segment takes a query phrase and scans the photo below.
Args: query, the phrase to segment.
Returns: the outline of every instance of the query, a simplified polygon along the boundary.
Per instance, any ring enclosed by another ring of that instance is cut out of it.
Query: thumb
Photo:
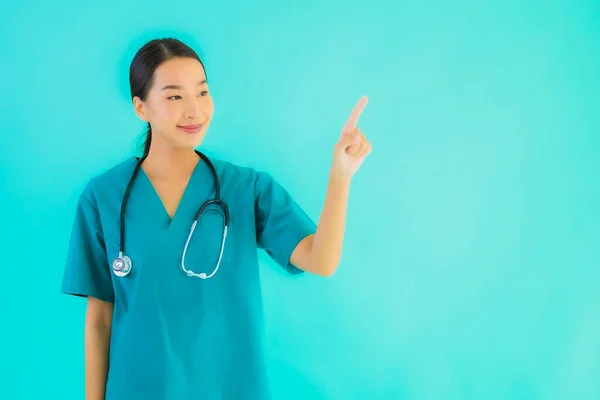
[[[337,145],[338,148],[345,149],[360,142],[360,136],[358,135],[350,134],[346,134],[341,137],[338,142]]]

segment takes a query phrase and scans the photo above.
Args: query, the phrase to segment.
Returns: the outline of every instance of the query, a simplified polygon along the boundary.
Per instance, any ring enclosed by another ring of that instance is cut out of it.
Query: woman
[[[213,116],[213,104],[203,64],[195,52],[177,39],[151,40],[137,52],[130,66],[130,81],[133,106],[138,117],[149,124],[143,157],[133,157],[90,180],[78,202],[62,287],[62,293],[87,297],[85,332],[86,399],[270,399],[261,349],[261,304],[257,248],[265,249],[275,262],[292,274],[308,272],[323,276],[333,275],[340,259],[350,180],[372,147],[355,125],[367,98],[361,100],[351,115],[335,147],[325,204],[317,227],[271,175],[207,156],[195,150],[202,142]]]

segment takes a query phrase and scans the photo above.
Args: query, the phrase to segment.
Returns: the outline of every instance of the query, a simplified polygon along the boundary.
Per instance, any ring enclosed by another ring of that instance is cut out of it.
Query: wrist
[[[345,187],[350,185],[351,181],[351,176],[346,173],[343,171],[334,167],[332,167],[329,174],[329,181],[330,185],[339,186],[343,186]]]

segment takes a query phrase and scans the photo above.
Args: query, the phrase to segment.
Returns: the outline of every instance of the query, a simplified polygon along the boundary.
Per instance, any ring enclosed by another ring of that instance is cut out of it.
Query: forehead
[[[158,66],[154,74],[155,88],[160,88],[166,85],[172,85],[195,86],[197,82],[206,78],[204,70],[201,64],[198,60],[191,58],[175,58],[167,61]]]

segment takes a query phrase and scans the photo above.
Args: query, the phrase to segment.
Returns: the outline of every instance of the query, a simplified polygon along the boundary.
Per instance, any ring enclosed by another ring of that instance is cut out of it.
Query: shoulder
[[[232,184],[236,186],[243,186],[254,189],[264,185],[273,180],[273,176],[269,172],[250,166],[238,164],[221,158],[209,156],[208,158],[214,166],[216,171],[223,182],[223,184]]]
[[[80,196],[80,201],[88,202],[93,205],[96,205],[104,200],[108,196],[115,194],[124,193],[125,190],[136,163],[135,157],[130,157],[94,175],[85,183]]]
[[[284,209],[296,205],[292,195],[300,190],[299,186],[290,183],[284,184],[277,177],[280,172],[248,166],[244,166],[220,159],[209,158],[218,172],[221,186],[223,188],[224,196],[234,199],[246,199],[251,201],[261,211],[268,213],[277,208]]]

